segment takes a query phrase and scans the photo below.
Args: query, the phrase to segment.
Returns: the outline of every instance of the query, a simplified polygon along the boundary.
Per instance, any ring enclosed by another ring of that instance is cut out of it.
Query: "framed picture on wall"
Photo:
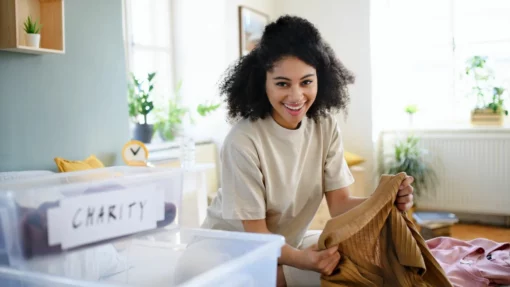
[[[247,7],[243,6],[239,6],[238,12],[239,20],[239,38],[240,56],[244,56],[250,52],[257,44],[260,40],[262,36],[265,27],[269,22],[269,16],[263,13]]]

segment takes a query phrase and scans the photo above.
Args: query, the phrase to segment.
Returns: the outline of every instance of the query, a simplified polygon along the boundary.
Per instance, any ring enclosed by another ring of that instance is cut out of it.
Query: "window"
[[[132,73],[139,79],[146,79],[148,73],[156,72],[153,94],[155,103],[161,103],[173,95],[174,87],[172,64],[173,60],[171,22],[171,8],[170,1],[166,0],[124,0],[125,24],[126,56],[126,64],[128,73]]]
[[[466,96],[471,87],[467,85],[463,76],[466,60],[475,55],[483,55],[488,57],[488,63],[494,70],[496,78],[506,89],[510,88],[510,17],[510,1],[500,0],[388,0],[384,1],[373,1],[371,22],[373,101],[375,136],[379,130],[407,126],[409,121],[404,111],[406,105],[417,104],[419,111],[414,118],[414,126],[443,126],[447,124],[462,124],[469,123],[470,110],[474,107],[475,98]]]
[[[478,55],[487,56],[488,60],[487,64],[493,69],[495,77],[494,85],[503,86],[508,90],[510,87],[510,30],[507,28],[510,27],[510,1],[502,0],[479,1],[469,0],[460,1],[456,0],[454,4],[453,16],[455,29],[455,50],[457,69],[462,73],[465,69],[465,60],[474,55]],[[461,103],[461,98],[472,88],[458,80],[457,89],[457,102]],[[476,97],[470,97],[470,101],[463,101],[469,105],[464,108],[472,108],[476,103]]]

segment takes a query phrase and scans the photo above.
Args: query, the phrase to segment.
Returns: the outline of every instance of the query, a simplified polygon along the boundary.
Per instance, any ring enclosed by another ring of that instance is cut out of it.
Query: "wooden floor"
[[[471,240],[477,238],[486,238],[498,242],[510,242],[510,228],[495,227],[491,226],[482,225],[460,224],[456,224],[451,228],[452,237],[457,238],[461,240]]]

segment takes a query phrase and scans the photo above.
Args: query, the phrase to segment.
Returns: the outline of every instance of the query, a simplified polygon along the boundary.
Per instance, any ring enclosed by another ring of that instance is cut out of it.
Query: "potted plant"
[[[157,109],[156,114],[157,120],[154,127],[163,141],[170,141],[174,140],[179,131],[179,128],[183,121],[184,116],[188,113],[188,109],[180,105],[180,93],[181,83],[179,82],[176,89],[176,94],[175,99],[170,98],[167,102],[167,106],[162,107]]]
[[[26,40],[26,45],[30,47],[32,47],[39,48],[40,44],[40,36],[39,32],[42,27],[42,25],[38,24],[36,19],[34,23],[29,15],[24,23],[24,31],[27,33],[25,34]]]
[[[405,112],[409,115],[409,119],[410,125],[411,127],[413,124],[413,118],[414,114],[418,111],[418,109],[416,105],[409,105],[405,107]]]
[[[494,86],[492,82],[495,78],[491,69],[487,65],[487,57],[483,56],[474,56],[468,59],[465,74],[470,76],[473,83],[471,94],[477,96],[477,103],[471,114],[471,122],[475,125],[503,125],[505,116],[508,115],[508,110],[505,109],[503,96],[506,91],[503,87]],[[487,102],[487,97],[490,100]]]
[[[135,125],[133,138],[144,143],[150,143],[153,136],[154,129],[152,124],[148,123],[147,117],[154,108],[154,105],[150,95],[154,88],[154,84],[153,81],[156,73],[149,73],[147,76],[147,81],[140,81],[131,73],[132,82],[128,86],[128,100],[129,114]],[[144,121],[140,122],[140,117],[142,117]]]
[[[425,156],[428,152],[428,151],[419,147],[419,138],[413,135],[408,135],[404,141],[398,140],[394,147],[394,152],[386,161],[383,165],[383,169],[381,173],[388,174],[396,174],[404,171],[408,176],[413,176],[414,180],[413,185],[415,198],[418,199],[423,196],[425,192],[431,192],[438,185],[438,178],[435,172],[430,165],[430,164],[425,161]]]
[[[220,104],[206,103],[202,104],[199,104],[196,109],[197,113],[202,116],[204,117],[207,116],[207,115],[220,107]]]
[[[181,105],[180,90],[183,83],[179,82],[176,89],[176,93],[175,97],[168,100],[166,107],[157,109],[157,120],[154,127],[163,141],[173,141],[176,137],[180,135],[182,126],[186,115],[191,123],[195,122],[192,114],[188,108]],[[220,107],[220,104],[206,103],[197,105],[196,111],[200,116],[204,117]]]

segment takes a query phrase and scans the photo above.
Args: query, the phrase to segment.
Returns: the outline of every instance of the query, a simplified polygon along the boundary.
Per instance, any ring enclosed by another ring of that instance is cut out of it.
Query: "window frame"
[[[170,78],[167,83],[169,91],[174,91],[176,80],[174,37],[173,9],[174,11],[173,1],[168,2],[169,9],[168,13],[169,21],[168,25],[169,37],[169,43],[168,47],[153,45],[141,44],[134,41],[133,29],[132,25],[133,13],[131,4],[133,0],[122,0],[124,34],[125,56],[125,63],[126,73],[129,82],[131,77],[130,73],[133,69],[134,58],[135,50],[153,52],[163,52],[168,54],[169,62],[167,63],[170,68]],[[162,100],[173,95],[164,95],[163,98],[157,100]]]

